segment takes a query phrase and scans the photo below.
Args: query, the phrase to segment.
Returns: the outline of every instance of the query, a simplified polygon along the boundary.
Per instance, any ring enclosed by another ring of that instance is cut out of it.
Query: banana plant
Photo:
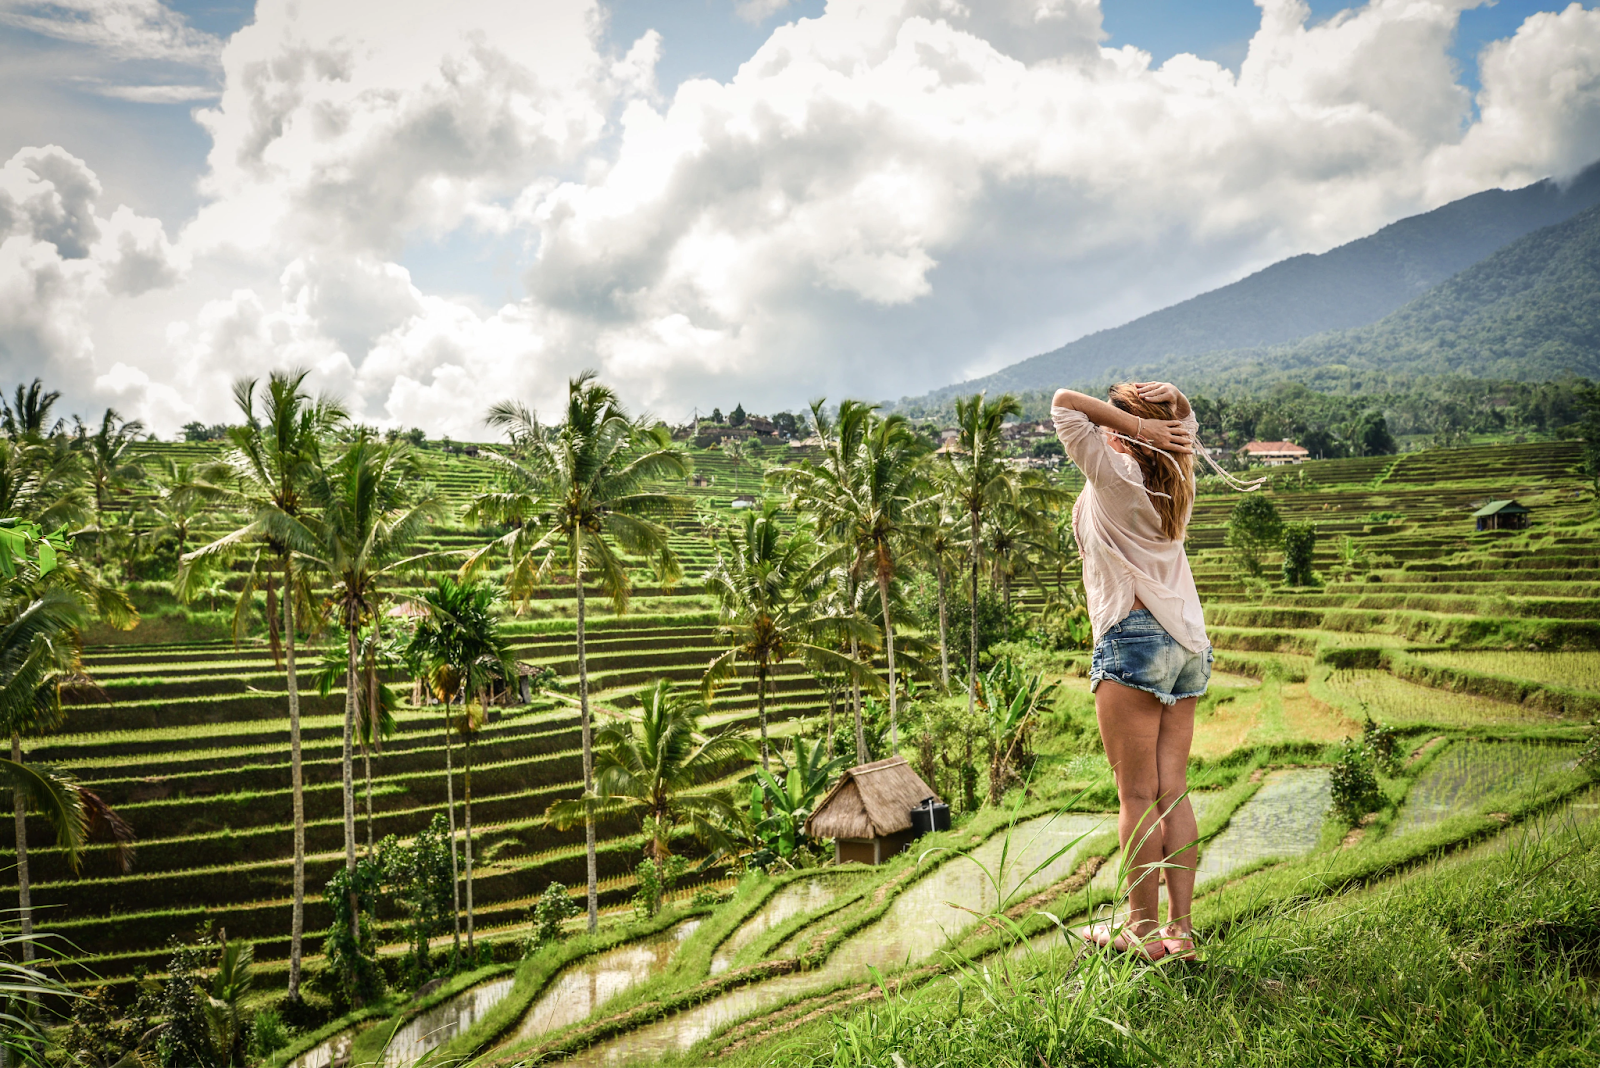
[[[797,848],[807,844],[803,828],[816,803],[826,792],[834,777],[848,762],[845,757],[827,758],[822,740],[808,744],[804,738],[797,738],[794,743],[793,762],[784,767],[782,779],[765,769],[756,769],[751,779],[750,815],[759,854],[764,850],[779,858],[792,858]]]
[[[990,762],[989,802],[997,805],[1007,783],[1019,765],[1027,763],[1029,738],[1036,723],[1038,711],[1052,698],[1059,687],[1059,682],[1044,683],[1043,673],[1028,674],[1022,666],[1008,656],[999,659],[984,676],[981,688],[982,708],[989,736]]]

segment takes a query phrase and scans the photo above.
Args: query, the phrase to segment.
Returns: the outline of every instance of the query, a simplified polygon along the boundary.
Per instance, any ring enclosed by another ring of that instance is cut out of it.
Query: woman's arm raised
[[[1079,411],[1095,424],[1112,430],[1131,438],[1139,439],[1167,452],[1188,453],[1192,451],[1190,433],[1179,420],[1163,420],[1141,419],[1097,398],[1068,389],[1059,389],[1053,397],[1053,406]],[[1162,384],[1182,399],[1182,394],[1170,385]],[[1186,398],[1182,408],[1188,408]]]

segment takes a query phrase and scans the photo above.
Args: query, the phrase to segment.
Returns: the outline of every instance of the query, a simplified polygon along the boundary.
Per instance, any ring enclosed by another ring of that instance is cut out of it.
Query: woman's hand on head
[[[1164,382],[1142,382],[1133,384],[1141,400],[1154,403],[1167,403],[1176,404],[1182,396],[1181,392],[1172,384]]]
[[[1189,431],[1180,421],[1143,419],[1141,423],[1143,440],[1155,447],[1171,453],[1188,454],[1193,452],[1193,443]]]

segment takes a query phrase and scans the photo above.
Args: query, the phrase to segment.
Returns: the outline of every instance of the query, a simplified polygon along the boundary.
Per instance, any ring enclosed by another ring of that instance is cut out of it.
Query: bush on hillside
[[[1354,744],[1346,738],[1340,758],[1334,765],[1330,774],[1332,811],[1348,825],[1356,825],[1364,815],[1379,808],[1383,800],[1370,755],[1364,746]]]
[[[1317,538],[1317,532],[1314,523],[1306,521],[1286,524],[1283,529],[1282,538],[1284,557],[1282,568],[1283,582],[1290,586],[1309,586],[1317,584],[1312,566]]]
[[[1600,778],[1600,720],[1591,723],[1586,733],[1585,740],[1577,759],[1577,766],[1593,777]]]
[[[551,881],[530,912],[530,934],[524,944],[524,954],[531,953],[544,946],[558,942],[565,936],[565,921],[578,914],[580,909],[561,882]]]
[[[641,862],[636,870],[636,891],[632,902],[637,915],[643,918],[655,916],[687,870],[687,861],[682,856],[674,854],[660,862],[648,857]]]
[[[341,866],[325,886],[324,897],[333,918],[324,941],[325,967],[313,981],[341,1013],[360,1006],[384,993],[384,978],[377,964],[376,909],[383,874],[377,864],[363,857],[358,859],[354,873]],[[359,916],[358,937],[351,932],[352,897]]]
[[[1283,523],[1280,515],[1270,499],[1257,492],[1244,494],[1231,512],[1228,523],[1227,544],[1234,552],[1239,565],[1250,575],[1256,576],[1261,573],[1260,555],[1279,546],[1283,532]]]
[[[1368,714],[1363,725],[1362,745],[1378,768],[1391,775],[1399,770],[1398,745],[1398,737],[1394,729],[1383,723],[1375,722]]]

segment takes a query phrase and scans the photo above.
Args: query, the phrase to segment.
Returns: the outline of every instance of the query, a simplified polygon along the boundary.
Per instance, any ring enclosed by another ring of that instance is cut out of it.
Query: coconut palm
[[[211,506],[228,499],[233,492],[228,484],[230,469],[226,464],[214,461],[201,462],[179,461],[171,457],[161,459],[155,477],[156,497],[149,507],[157,524],[151,533],[158,536],[169,535],[174,539],[180,556],[188,550],[187,539],[194,519]]]
[[[1016,473],[1001,462],[1001,433],[1006,417],[1022,413],[1019,402],[1009,393],[991,401],[982,394],[957,399],[958,448],[948,451],[935,468],[935,475],[948,498],[966,519],[970,572],[969,603],[971,607],[968,666],[968,713],[972,712],[977,697],[977,617],[978,589],[983,543],[983,524],[998,508],[1016,502],[1027,493],[1036,497],[1039,486],[1031,483],[1026,489]]]
[[[249,570],[236,602],[233,633],[237,644],[247,628],[258,591],[265,591],[269,639],[274,659],[285,666],[290,733],[290,767],[293,822],[293,885],[288,1000],[299,1000],[305,891],[305,826],[298,672],[295,663],[297,629],[302,621],[310,622],[308,584],[299,572],[283,529],[306,513],[305,492],[321,462],[323,444],[348,417],[340,404],[326,397],[311,398],[303,389],[308,370],[272,372],[257,400],[259,381],[245,377],[234,382],[233,395],[244,421],[228,431],[231,447],[224,457],[239,501],[250,516],[245,525],[182,557],[174,587],[185,602],[208,592],[208,570],[242,554],[249,562]],[[281,625],[278,610],[279,580],[282,588]]]
[[[93,508],[84,484],[81,455],[63,435],[43,440],[20,438],[0,439],[0,515],[36,521],[44,530],[55,530],[64,525],[75,525],[86,520]]]
[[[912,549],[917,559],[934,570],[937,583],[940,668],[941,687],[947,692],[949,688],[948,608],[948,586],[952,569],[960,567],[963,545],[958,517],[945,493],[938,492],[923,497],[919,503],[923,519],[913,530]]]
[[[687,823],[702,842],[720,852],[731,845],[721,828],[734,817],[734,807],[724,794],[699,789],[726,775],[735,762],[752,756],[750,743],[736,733],[705,734],[696,704],[675,690],[669,680],[656,680],[638,691],[639,712],[609,722],[596,731],[596,789],[579,799],[556,802],[547,813],[559,828],[609,815],[632,815],[639,819],[649,857],[659,863],[671,855],[671,834],[676,827]]]
[[[52,409],[61,396],[60,391],[44,391],[41,379],[36,377],[29,386],[16,385],[12,404],[0,400],[0,427],[9,438],[39,440],[60,435],[65,423],[58,418],[52,425],[49,419]]]
[[[766,698],[773,670],[791,658],[801,659],[815,669],[860,674],[860,666],[822,642],[836,630],[810,611],[801,587],[811,569],[812,542],[808,535],[782,532],[777,505],[766,501],[761,508],[744,511],[741,525],[727,531],[715,564],[705,575],[706,588],[718,599],[722,620],[717,633],[732,646],[709,663],[702,680],[702,696],[708,703],[716,688],[746,665],[755,673],[762,768],[770,765]]]
[[[508,434],[510,450],[486,453],[505,478],[505,490],[477,496],[468,516],[511,524],[512,531],[476,552],[464,570],[475,570],[496,549],[504,549],[510,558],[509,591],[525,602],[535,588],[565,571],[572,577],[576,599],[576,643],[585,794],[594,793],[593,757],[585,630],[586,618],[585,581],[596,580],[618,613],[626,609],[630,586],[628,571],[617,549],[650,559],[663,581],[675,581],[682,573],[666,529],[653,517],[689,507],[689,499],[646,490],[649,481],[686,478],[688,466],[664,427],[630,419],[611,390],[586,371],[570,381],[563,421],[548,427],[520,402],[504,402],[491,408],[486,422]],[[597,926],[597,873],[593,818],[585,820],[589,930]]]
[[[125,845],[132,837],[130,829],[100,799],[51,766],[23,761],[22,736],[56,728],[62,720],[61,685],[80,675],[76,636],[85,618],[84,601],[77,591],[47,579],[62,572],[52,568],[42,575],[39,559],[17,561],[8,554],[14,572],[0,591],[0,730],[10,737],[10,758],[0,756],[0,780],[12,788],[15,822],[20,921],[25,959],[31,959],[33,930],[27,843],[27,816],[30,810],[42,814],[56,831],[56,841],[76,871],[82,848],[91,836],[110,838],[118,843],[118,858],[126,868],[130,856]]]
[[[819,535],[829,547],[823,562],[845,566],[854,578],[876,582],[888,672],[891,749],[898,752],[898,694],[896,652],[891,593],[902,552],[908,548],[912,526],[911,510],[925,487],[921,460],[927,446],[902,415],[878,416],[876,406],[845,400],[825,444],[825,460],[820,464],[806,463],[774,473],[775,480],[789,490],[791,503],[812,516]],[[818,401],[816,416],[820,427],[824,421]]]
[[[331,464],[317,468],[306,489],[306,499],[314,509],[297,518],[287,518],[279,528],[286,543],[301,560],[329,580],[337,619],[346,634],[345,718],[341,757],[346,870],[355,875],[356,849],[353,756],[360,675],[358,640],[363,625],[377,617],[379,590],[387,578],[436,554],[409,552],[440,505],[422,479],[423,468],[406,443],[380,443],[362,433]],[[351,929],[358,943],[360,914],[352,889]]]
[[[132,485],[143,482],[147,476],[143,466],[144,454],[138,450],[139,435],[146,429],[140,420],[123,420],[118,412],[108,407],[104,412],[100,425],[94,434],[84,436],[83,445],[94,502],[97,524],[103,521],[103,515],[113,493]]]
[[[516,678],[510,645],[499,629],[494,591],[486,584],[460,581],[445,575],[421,596],[421,605],[425,611],[408,645],[406,658],[428,676],[445,709],[445,735],[451,866],[455,889],[455,929],[457,953],[460,949],[460,900],[455,818],[452,735],[458,726],[451,714],[452,703],[459,698],[463,709],[461,727],[468,741],[465,786],[465,855],[468,951],[473,950],[473,930],[471,796],[471,739],[475,729],[467,703],[471,694],[482,692],[494,677],[510,680]]]
[[[393,714],[399,702],[390,686],[381,681],[381,671],[403,666],[403,661],[391,642],[386,644],[380,632],[380,614],[358,635],[358,658],[360,669],[356,708],[357,740],[361,748],[363,763],[365,817],[368,859],[374,858],[371,753],[381,750],[382,740],[394,733],[398,724]],[[347,671],[346,656],[340,648],[329,648],[322,656],[314,681],[320,696],[328,697]]]

